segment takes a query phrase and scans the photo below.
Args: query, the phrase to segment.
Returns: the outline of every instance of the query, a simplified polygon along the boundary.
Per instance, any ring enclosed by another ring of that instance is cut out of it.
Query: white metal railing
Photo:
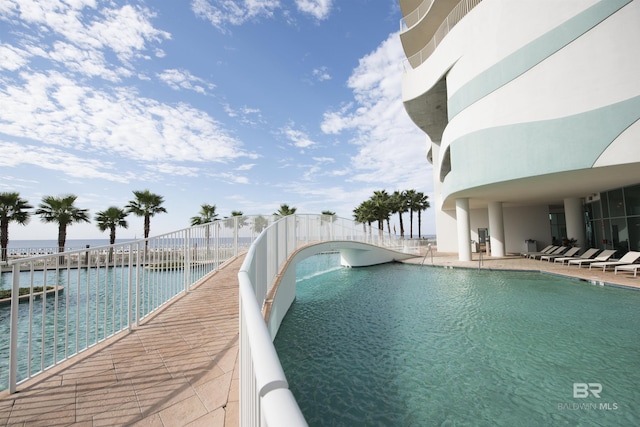
[[[262,313],[267,296],[288,259],[300,248],[310,244],[325,241],[359,241],[414,254],[419,253],[419,245],[427,241],[401,239],[386,232],[375,230],[347,219],[317,215],[292,215],[274,222],[253,242],[238,273],[240,293],[240,426],[305,426],[306,422],[296,402],[288,388],[288,384]]]
[[[400,31],[403,32],[412,27],[420,21],[428,12],[435,1],[436,0],[425,0],[417,6],[417,8],[402,18],[400,20]]]
[[[147,239],[107,246],[22,258],[10,258],[0,279],[0,290],[11,284],[12,291],[10,303],[0,303],[0,336],[4,337],[0,342],[0,390],[16,391],[16,385],[45,371],[122,331],[129,330],[170,300],[187,291],[226,261],[249,249],[256,237],[275,219],[271,216],[244,216],[229,218]],[[36,287],[50,287],[49,291],[36,295]],[[28,296],[19,297],[19,288],[26,288]]]
[[[406,73],[410,69],[414,69],[426,61],[433,53],[437,47],[445,37],[458,22],[476,6],[483,0],[461,0],[449,14],[441,24],[432,37],[419,52],[403,60],[403,68]],[[425,15],[420,15],[420,19]]]

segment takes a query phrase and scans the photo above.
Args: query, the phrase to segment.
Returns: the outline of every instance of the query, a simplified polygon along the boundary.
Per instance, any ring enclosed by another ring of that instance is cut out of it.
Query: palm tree
[[[0,194],[0,235],[1,261],[7,261],[7,250],[9,239],[8,227],[10,222],[15,222],[21,225],[25,225],[29,222],[30,214],[27,210],[33,208],[28,202],[20,197],[19,193],[15,192],[4,192]]]
[[[380,191],[374,191],[374,193],[370,200],[371,200],[375,209],[376,217],[377,222],[378,220],[378,226],[379,230],[384,230],[384,222],[386,219],[389,233],[390,233],[390,225],[389,221],[391,212],[391,197],[385,189]]]
[[[430,207],[430,203],[428,201],[428,196],[421,192],[419,192],[418,191],[416,200],[416,204],[418,207],[418,237],[421,238],[421,212],[426,210]]]
[[[297,208],[293,207],[290,207],[286,204],[281,204],[279,210],[272,215],[274,215],[280,217],[284,217],[295,214]]]
[[[144,217],[144,237],[146,240],[149,236],[150,228],[150,218],[154,216],[158,213],[165,213],[167,212],[165,208],[161,206],[164,201],[163,196],[151,193],[148,189],[143,191],[133,191],[136,200],[131,200],[126,207],[129,213],[132,213],[138,216]],[[149,245],[147,240],[145,243],[145,248]]]
[[[239,229],[246,225],[246,217],[244,217],[244,213],[241,211],[231,211],[231,217],[225,217],[226,221],[225,220],[225,225],[229,228],[234,228],[235,224],[236,220],[237,222],[237,229]],[[237,216],[237,221],[236,219]]]
[[[35,214],[41,216],[41,221],[47,223],[53,222],[58,223],[58,251],[63,253],[66,241],[66,234],[67,226],[73,223],[90,222],[88,213],[88,209],[81,209],[73,205],[78,197],[72,194],[60,197],[48,196],[44,197]]]
[[[264,217],[259,215],[260,216],[255,217],[253,221],[253,231],[259,234],[260,233],[268,226],[268,221],[269,220]]]
[[[216,205],[202,204],[201,209],[198,216],[192,216],[190,224],[192,226],[203,225],[207,224],[205,230],[205,234],[206,250],[209,254],[210,238],[210,228],[209,224],[213,222],[217,219],[218,215],[215,211],[216,211]]]
[[[100,231],[110,230],[110,245],[114,245],[116,238],[116,228],[121,227],[127,229],[128,225],[126,218],[128,214],[125,210],[114,206],[111,206],[105,210],[97,212],[94,218]]]
[[[413,238],[413,217],[414,211],[418,209],[417,203],[416,201],[418,197],[415,189],[411,189],[404,192],[408,209],[410,214],[410,238]]]
[[[399,218],[400,234],[401,237],[404,238],[404,227],[402,214],[408,211],[408,206],[407,201],[405,195],[405,191],[400,191],[396,190],[391,196],[391,203],[392,213],[397,213]]]
[[[103,211],[97,212],[94,218],[98,224],[98,228],[102,231],[110,230],[110,245],[114,245],[116,238],[116,227],[128,228],[128,224],[125,218],[128,214],[125,210],[114,206],[112,206]],[[110,247],[108,256],[109,262],[113,259],[113,247]]]
[[[328,210],[325,210],[321,212],[321,222],[326,222],[331,223],[335,221],[336,217],[335,218],[336,213]]]
[[[372,222],[376,220],[375,208],[371,200],[368,200],[361,203],[358,207],[354,209],[354,218],[357,222],[362,223],[366,235],[366,225],[368,224],[370,231]]]
[[[192,217],[190,222],[191,226],[201,225],[210,223],[216,220],[218,216],[216,212],[216,205],[202,204],[201,209],[198,216]]]

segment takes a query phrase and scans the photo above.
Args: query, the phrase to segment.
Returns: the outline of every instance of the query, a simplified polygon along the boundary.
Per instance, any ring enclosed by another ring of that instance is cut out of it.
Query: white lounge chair
[[[630,251],[617,261],[596,262],[589,265],[589,268],[596,267],[598,268],[601,267],[603,268],[603,273],[609,267],[628,265],[634,264],[640,257],[640,252]]]
[[[581,255],[580,256],[564,257],[555,258],[554,263],[560,262],[562,264],[571,260],[578,259],[590,259],[600,251],[600,249],[594,248],[590,248]]]
[[[640,269],[640,264],[629,264],[631,265],[627,265],[615,266],[614,273],[617,274],[618,270],[625,271],[631,271],[634,273],[633,277],[637,277],[638,269]]]
[[[557,248],[557,246],[552,245],[548,245],[540,251],[535,251],[522,253],[521,255],[524,257],[529,257],[529,255],[534,254],[538,254],[542,253],[545,254],[551,251],[555,248]]]
[[[573,265],[577,265],[580,269],[584,265],[589,265],[594,262],[603,262],[607,261],[615,254],[616,250],[603,250],[597,257],[590,259],[579,259],[569,260],[567,264],[570,266]]]
[[[542,255],[540,258],[541,261],[545,260],[549,262],[553,259],[561,257],[569,257],[574,258],[572,257],[582,249],[579,247],[571,247],[565,252],[561,254],[556,254]]]
[[[529,256],[530,259],[537,259],[542,256],[547,255],[560,255],[564,253],[567,249],[567,247],[561,246],[556,246],[555,249],[545,254],[534,254]]]

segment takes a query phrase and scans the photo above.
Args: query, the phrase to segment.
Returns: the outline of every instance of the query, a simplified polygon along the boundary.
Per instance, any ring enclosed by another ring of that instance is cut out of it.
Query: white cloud
[[[30,54],[48,58],[63,64],[73,71],[82,73],[88,76],[100,76],[110,81],[117,81],[120,76],[131,76],[134,70],[131,60],[135,58],[146,58],[144,51],[150,48],[149,44],[171,38],[170,33],[153,28],[151,21],[155,16],[148,8],[125,5],[119,8],[103,7],[99,9],[95,1],[91,0],[59,1],[49,1],[17,0],[6,2],[0,1],[0,20],[12,21],[18,19],[22,20],[23,25],[36,27],[38,36],[23,40],[26,49]],[[113,52],[121,62],[120,66],[115,65],[109,66],[104,58],[106,50]]]
[[[127,183],[134,175],[130,173],[123,173],[116,171],[113,163],[87,158],[84,153],[82,157],[61,150],[53,147],[44,147],[14,143],[0,140],[0,166],[7,167],[14,167],[22,165],[31,165],[51,170],[60,171],[71,177],[78,178],[98,178],[116,182]]]
[[[299,11],[311,15],[315,18],[319,20],[323,20],[327,18],[331,12],[333,0],[296,0],[296,5]]]
[[[245,152],[241,143],[208,114],[183,103],[172,105],[141,96],[133,88],[123,87],[108,92],[82,85],[56,72],[20,75],[22,84],[3,87],[0,81],[0,109],[3,113],[3,119],[0,123],[0,133],[40,141],[46,144],[76,149],[104,152],[134,160],[151,161],[214,161],[223,162],[241,157],[254,158],[255,154]]]
[[[361,59],[358,66],[353,72],[348,81],[348,85],[353,91],[355,102],[345,105],[338,110],[326,112],[320,128],[327,134],[349,133],[351,143],[357,147],[357,153],[351,158],[351,165],[355,170],[351,180],[370,183],[380,183],[391,188],[419,188],[432,185],[429,176],[430,167],[426,160],[426,136],[413,124],[404,110],[401,97],[401,70],[399,65],[404,57],[398,34],[393,32],[375,51]]]
[[[314,78],[318,81],[324,81],[329,80],[331,79],[331,75],[327,72],[327,67],[319,67],[321,68],[314,69],[312,72]]]
[[[216,86],[210,83],[209,83],[198,77],[192,75],[188,70],[167,69],[157,75],[159,79],[175,90],[184,89],[192,90],[198,93],[206,94],[206,89],[213,90]]]
[[[240,25],[248,21],[262,17],[270,18],[281,5],[279,0],[244,0],[240,1],[232,0],[192,0],[191,7],[196,16],[205,19],[222,32],[226,32],[228,25],[236,26]]]
[[[28,61],[28,53],[23,50],[10,45],[0,44],[0,70],[5,69],[10,71],[14,71],[19,69],[23,67]]]
[[[289,140],[292,142],[295,147],[300,148],[308,148],[317,144],[310,139],[308,135],[304,131],[297,130],[292,127],[294,125],[289,125],[281,129],[281,133]]]
[[[162,174],[170,175],[175,176],[179,176],[198,177],[200,170],[199,168],[182,166],[177,165],[168,163],[160,163],[158,164],[151,164],[146,166],[146,168],[153,172],[158,172]]]
[[[228,116],[232,118],[236,118],[243,124],[253,126],[264,122],[262,117],[261,110],[256,108],[252,108],[245,106],[235,109],[228,104],[225,104],[223,107]]]
[[[250,170],[256,165],[253,163],[249,164],[244,164],[239,166],[234,170],[241,171],[245,171]]]

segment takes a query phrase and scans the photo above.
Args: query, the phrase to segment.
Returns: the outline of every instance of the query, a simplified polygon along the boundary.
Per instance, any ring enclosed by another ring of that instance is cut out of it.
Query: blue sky
[[[398,35],[401,14],[396,0],[158,0],[152,1],[48,0],[0,0],[0,191],[16,191],[36,207],[46,195],[76,194],[78,207],[89,209],[91,215],[110,206],[124,207],[133,197],[132,191],[147,189],[164,197],[167,213],[151,218],[151,236],[187,227],[203,203],[215,204],[221,219],[235,209],[248,214],[272,214],[284,202],[301,213],[333,212],[351,219],[353,209],[377,190],[417,189],[432,198],[432,169],[426,160],[427,138],[409,119],[401,102],[402,50]],[[10,225],[10,239],[56,239],[57,227],[33,217],[27,226]],[[92,223],[68,227],[68,238],[109,238]],[[129,230],[118,229],[118,239],[142,236],[142,218],[128,216]],[[422,233],[435,234],[434,217],[432,208],[423,215]]]

